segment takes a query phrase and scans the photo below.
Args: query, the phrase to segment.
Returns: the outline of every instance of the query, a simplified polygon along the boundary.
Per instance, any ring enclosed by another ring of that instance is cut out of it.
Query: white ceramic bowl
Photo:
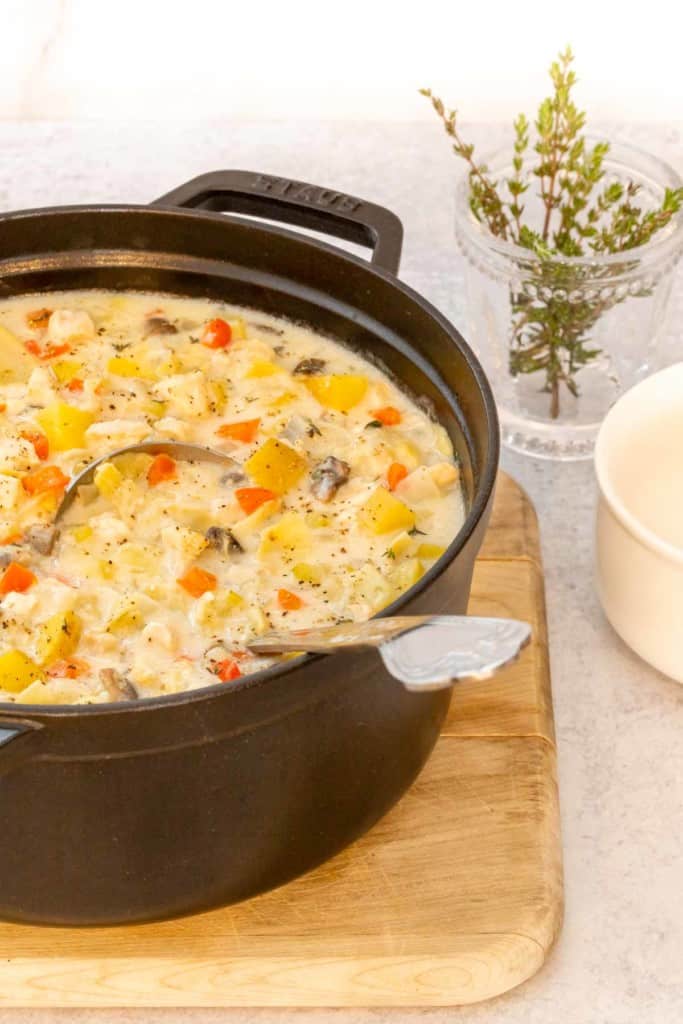
[[[678,363],[639,383],[616,403],[603,422],[596,445],[595,464],[599,490],[597,518],[597,578],[599,594],[606,616],[624,641],[644,659],[671,678],[683,683],[683,363]]]

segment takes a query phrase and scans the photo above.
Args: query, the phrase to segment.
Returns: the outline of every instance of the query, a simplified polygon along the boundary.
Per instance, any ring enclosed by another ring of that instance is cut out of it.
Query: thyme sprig
[[[609,288],[601,290],[599,298],[576,300],[576,294],[597,276],[606,278],[620,271],[571,263],[572,258],[628,252],[648,243],[683,206],[683,188],[666,189],[659,209],[645,209],[638,204],[639,185],[632,181],[603,183],[609,142],[588,143],[583,133],[587,113],[578,109],[571,94],[577,79],[572,67],[573,55],[568,46],[549,67],[553,92],[540,103],[534,122],[534,165],[525,173],[530,143],[530,124],[523,112],[515,119],[511,175],[501,181],[493,179],[487,166],[475,158],[474,146],[464,141],[458,129],[457,110],[450,110],[428,88],[420,91],[428,97],[452,143],[453,152],[468,164],[469,204],[474,217],[495,236],[530,251],[536,261],[531,275],[510,293],[512,316],[509,361],[511,374],[543,373],[545,390],[550,393],[550,416],[556,418],[560,413],[560,391],[562,384],[573,396],[578,396],[577,372],[600,356],[602,350],[590,344],[590,333],[602,315],[626,297]],[[540,223],[530,223],[525,217],[524,197],[536,178],[542,208]],[[539,293],[552,296],[540,301]],[[574,302],[566,297],[574,291]]]

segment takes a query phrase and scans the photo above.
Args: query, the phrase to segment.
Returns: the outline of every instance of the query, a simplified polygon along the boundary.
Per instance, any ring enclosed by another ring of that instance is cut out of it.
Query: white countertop
[[[420,1020],[420,1024],[465,1020],[478,1024],[674,1024],[683,1018],[683,827],[683,688],[658,674],[629,652],[606,624],[595,596],[592,575],[593,478],[590,464],[554,464],[505,455],[502,464],[527,488],[539,513],[545,564],[558,747],[566,890],[566,920],[558,945],[542,972],[518,989],[492,1002],[458,1010],[263,1011],[229,1010],[0,1011],[0,1024],[56,1021],[85,1022],[281,1022],[297,1020],[307,1024]],[[52,124],[19,122],[0,124],[0,210],[66,203],[148,201],[200,172],[228,166],[259,170],[324,184],[384,204],[398,213],[406,229],[401,276],[466,331],[462,267],[452,236],[452,177],[458,166],[436,124],[213,123],[181,124]],[[608,130],[659,154],[683,172],[683,123],[644,127],[614,125]],[[683,274],[679,271],[674,301],[673,330],[683,322]],[[491,128],[471,131],[475,142],[496,146],[502,134]],[[683,354],[683,326],[671,337]]]

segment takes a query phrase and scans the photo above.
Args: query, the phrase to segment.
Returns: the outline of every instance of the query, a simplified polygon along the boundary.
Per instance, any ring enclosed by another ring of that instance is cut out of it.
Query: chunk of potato
[[[306,563],[301,562],[296,564],[292,567],[292,572],[297,581],[301,583],[316,584],[320,583],[322,578],[322,570],[320,566],[316,566]]]
[[[259,447],[245,464],[244,468],[257,485],[271,490],[277,494],[282,495],[295,485],[305,472],[307,465],[306,459],[287,444],[274,438],[270,438]]]
[[[137,628],[144,624],[147,615],[153,606],[149,598],[143,594],[133,594],[122,599],[116,607],[107,627],[107,632],[118,633],[125,633]]]
[[[392,601],[395,596],[393,589],[385,576],[371,563],[366,563],[357,573],[353,583],[352,592],[355,599],[368,605],[371,611],[378,611]]]
[[[282,501],[278,498],[263,503],[251,514],[235,523],[231,527],[231,532],[240,545],[244,548],[249,547],[249,540],[263,524],[280,510]]]
[[[131,479],[140,479],[146,475],[154,457],[143,452],[129,452],[116,457],[116,467],[122,475]]]
[[[75,448],[81,448],[85,446],[85,433],[87,429],[94,421],[95,417],[93,413],[69,405],[61,401],[56,401],[41,411],[37,417],[39,423],[47,437],[51,451],[64,451]]]
[[[68,658],[76,649],[81,633],[81,621],[78,615],[72,611],[57,613],[49,618],[39,629],[36,644],[36,654],[40,665],[47,665],[57,660]]]
[[[300,553],[308,547],[310,539],[310,533],[303,516],[295,512],[286,512],[279,520],[264,531],[259,549],[259,555],[267,555],[274,552],[292,554],[296,552]]]
[[[415,524],[415,516],[411,509],[392,494],[385,488],[380,486],[373,492],[359,511],[358,515],[360,523],[374,533],[379,534],[385,533],[395,530],[411,530]]]
[[[10,331],[4,326],[0,324],[0,383],[22,383],[27,381],[36,366],[36,360],[29,354],[21,341]]]
[[[333,374],[329,375],[312,376],[304,381],[306,387],[321,405],[342,412],[346,412],[361,402],[366,393],[368,386],[368,380],[365,376],[349,374]]]
[[[235,319],[229,319],[228,322],[230,324],[233,341],[246,339],[247,334],[245,321],[241,318],[237,318]]]
[[[424,567],[421,561],[417,558],[410,558],[402,561],[393,568],[389,575],[389,580],[395,590],[395,596],[404,592],[417,583],[424,573]]]
[[[113,463],[109,462],[105,462],[96,469],[94,476],[94,483],[100,494],[106,497],[111,497],[118,489],[121,485],[123,478],[121,473]]]
[[[434,560],[440,558],[445,553],[446,549],[444,546],[431,543],[421,543],[417,549],[417,557],[429,560]]]
[[[459,468],[452,463],[445,462],[441,462],[428,467],[428,471],[433,481],[441,490],[445,490],[459,479]]]
[[[119,546],[116,553],[116,563],[129,570],[157,575],[160,554],[154,547],[140,543],[126,542]]]
[[[77,703],[83,694],[79,681],[67,679],[52,679],[46,682],[38,680],[22,691],[21,698],[22,703],[29,704],[35,704],[56,705]]]
[[[236,610],[243,607],[245,603],[244,599],[234,590],[220,590],[205,592],[195,603],[192,616],[196,623],[209,629],[220,629],[226,617]]]
[[[395,537],[392,541],[390,546],[387,550],[388,557],[396,558],[408,552],[414,545],[414,540],[408,532],[404,531]]]
[[[12,693],[19,693],[35,681],[44,678],[41,669],[26,654],[18,650],[10,650],[0,655],[0,688]]]

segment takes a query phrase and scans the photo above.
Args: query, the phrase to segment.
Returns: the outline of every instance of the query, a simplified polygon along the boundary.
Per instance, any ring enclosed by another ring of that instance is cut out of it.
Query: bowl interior
[[[596,449],[596,467],[601,490],[624,525],[648,544],[666,555],[683,561],[683,461],[680,454],[683,447],[683,362],[651,376],[628,392],[613,408],[603,424]]]

